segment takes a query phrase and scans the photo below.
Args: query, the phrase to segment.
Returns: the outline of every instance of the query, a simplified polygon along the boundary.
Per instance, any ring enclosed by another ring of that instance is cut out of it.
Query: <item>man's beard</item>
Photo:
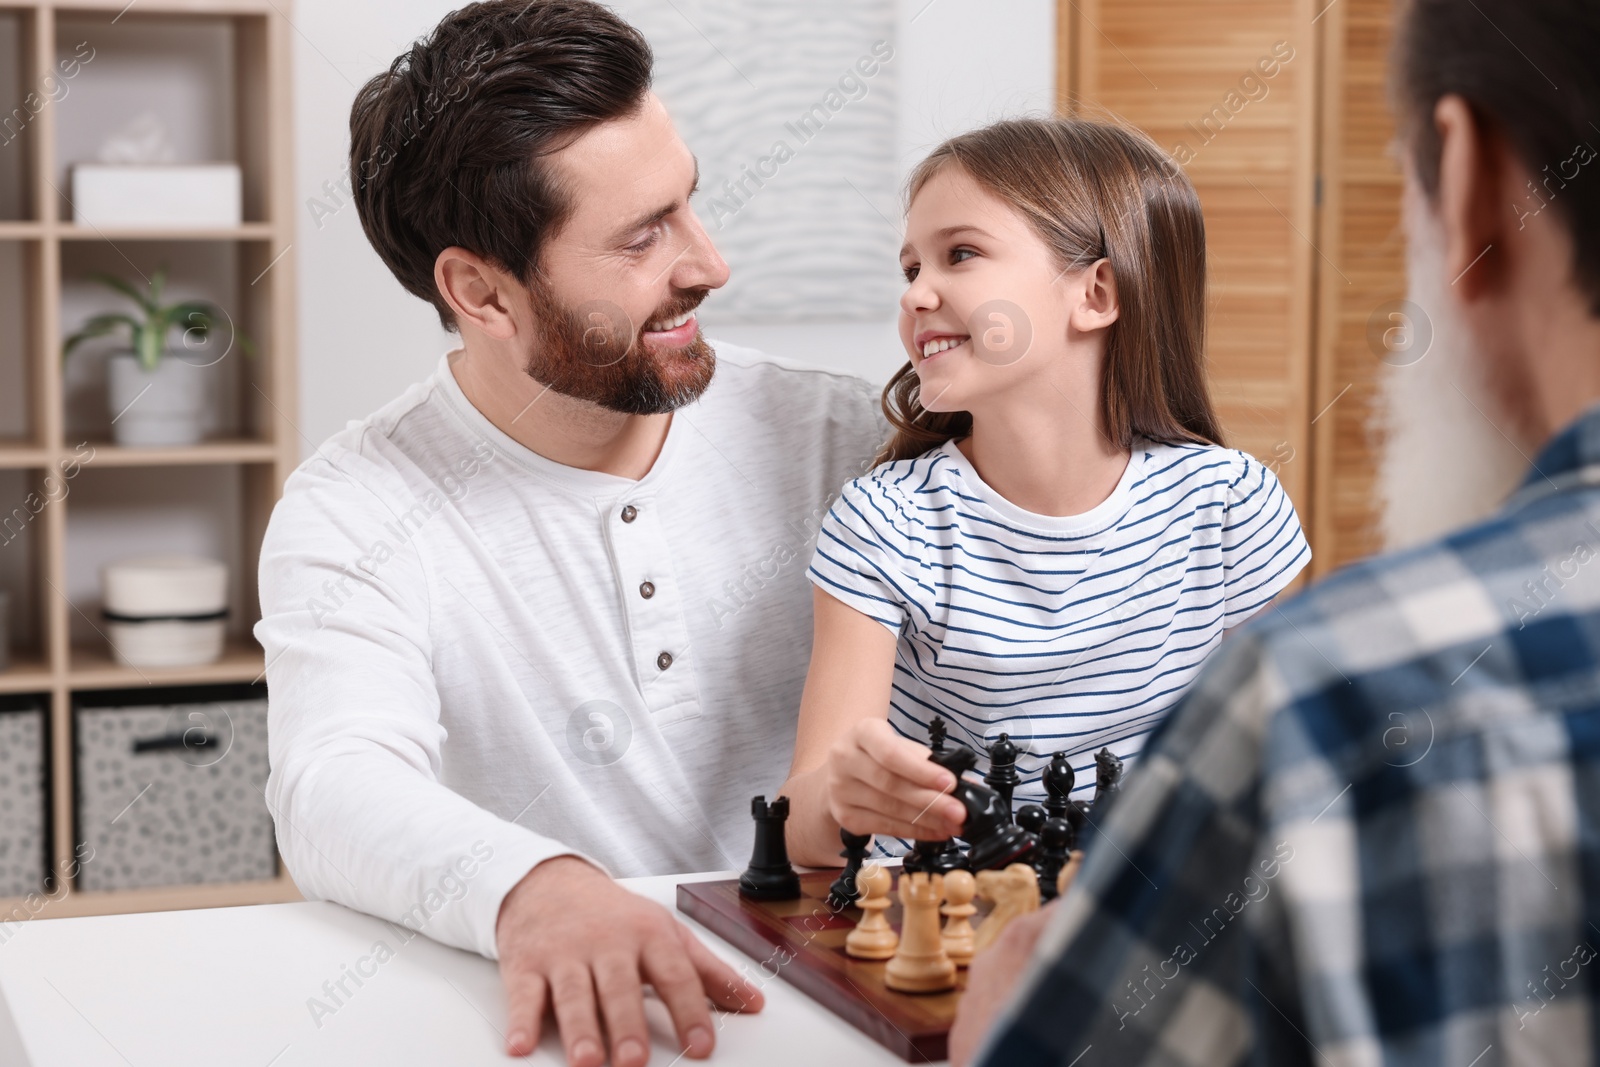
[[[1381,368],[1374,424],[1384,440],[1374,488],[1382,510],[1380,524],[1385,547],[1393,549],[1425,542],[1491,515],[1521,480],[1531,461],[1524,453],[1518,406],[1506,370],[1492,363],[1460,314],[1444,272],[1443,238],[1436,219],[1420,194],[1408,193],[1407,214],[1407,267],[1410,302],[1423,310],[1432,328],[1431,348],[1416,362]]]
[[[614,302],[593,299],[573,308],[559,302],[537,278],[528,289],[538,331],[524,370],[529,376],[558,393],[624,414],[649,415],[668,413],[699,398],[712,381],[716,362],[714,351],[698,330],[691,344],[679,349],[648,348],[641,338],[642,325],[637,328]],[[646,322],[668,321],[696,308],[705,299],[706,291],[680,291]]]

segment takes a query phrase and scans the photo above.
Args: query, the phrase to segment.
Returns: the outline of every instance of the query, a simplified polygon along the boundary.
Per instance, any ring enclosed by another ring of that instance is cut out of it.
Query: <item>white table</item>
[[[335,904],[317,902],[67,919],[38,919],[5,928],[12,937],[0,945],[0,1063],[8,1067],[409,1067],[502,1067],[511,1062],[502,1051],[506,1012],[495,963],[418,936],[403,944],[391,925]],[[778,978],[765,983],[766,1007],[756,1016],[722,1015],[712,1064],[775,1066],[832,1064],[873,1067],[904,1062]],[[675,911],[675,885],[730,874],[634,879],[628,887],[673,909],[713,950],[737,966],[750,960]],[[362,966],[370,973],[331,1014],[312,1015],[311,998],[331,1004],[322,987],[372,953],[380,939],[396,950],[392,959]],[[679,1057],[666,1012],[653,998],[646,1005],[654,1039],[651,1065],[666,1067]],[[552,1065],[565,1062],[552,1026],[530,1061]]]

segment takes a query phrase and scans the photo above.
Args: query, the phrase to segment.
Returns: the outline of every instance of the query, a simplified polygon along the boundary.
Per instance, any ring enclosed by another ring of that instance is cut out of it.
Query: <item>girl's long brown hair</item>
[[[981,187],[1016,210],[1039,234],[1064,272],[1081,269],[1107,258],[1116,282],[1120,314],[1108,329],[1099,409],[1105,433],[1118,447],[1129,448],[1135,435],[1170,443],[1223,444],[1205,378],[1205,234],[1199,199],[1184,172],[1144,134],[1121,125],[1081,119],[1027,118],[999,122],[945,141],[914,169],[907,182],[907,205],[932,177],[948,167],[959,167]],[[909,360],[886,385],[881,403],[893,431],[874,464],[916,456],[972,431],[969,412],[928,412],[920,406],[917,376]]]

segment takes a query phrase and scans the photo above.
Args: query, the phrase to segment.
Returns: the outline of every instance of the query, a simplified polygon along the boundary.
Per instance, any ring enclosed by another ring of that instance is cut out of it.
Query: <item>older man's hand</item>
[[[643,1067],[649,1057],[650,1040],[644,1012],[642,985],[648,981],[670,1012],[681,1048],[692,1058],[706,1058],[714,1046],[714,1029],[706,997],[728,1011],[759,1011],[763,995],[711,952],[664,907],[624,889],[589,863],[574,857],[558,857],[541,863],[509,892],[502,903],[496,930],[500,971],[508,1000],[507,1053],[523,1057],[537,1047],[547,1006],[552,1008],[570,1067],[597,1067],[607,1059],[602,1033],[602,1019],[614,1067]]]
[[[968,1067],[975,1053],[1011,996],[1056,905],[1052,903],[1046,907],[1012,920],[995,943],[974,958],[969,968],[967,988],[959,1004],[956,1017],[948,1038],[948,1050],[951,1067]]]

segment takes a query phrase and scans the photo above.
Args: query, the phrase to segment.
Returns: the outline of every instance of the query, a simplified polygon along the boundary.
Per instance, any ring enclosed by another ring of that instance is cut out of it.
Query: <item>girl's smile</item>
[[[929,330],[920,332],[916,335],[915,344],[921,355],[916,361],[919,365],[937,356],[965,345],[970,339],[970,335],[945,333]],[[916,356],[917,352],[911,353]]]

